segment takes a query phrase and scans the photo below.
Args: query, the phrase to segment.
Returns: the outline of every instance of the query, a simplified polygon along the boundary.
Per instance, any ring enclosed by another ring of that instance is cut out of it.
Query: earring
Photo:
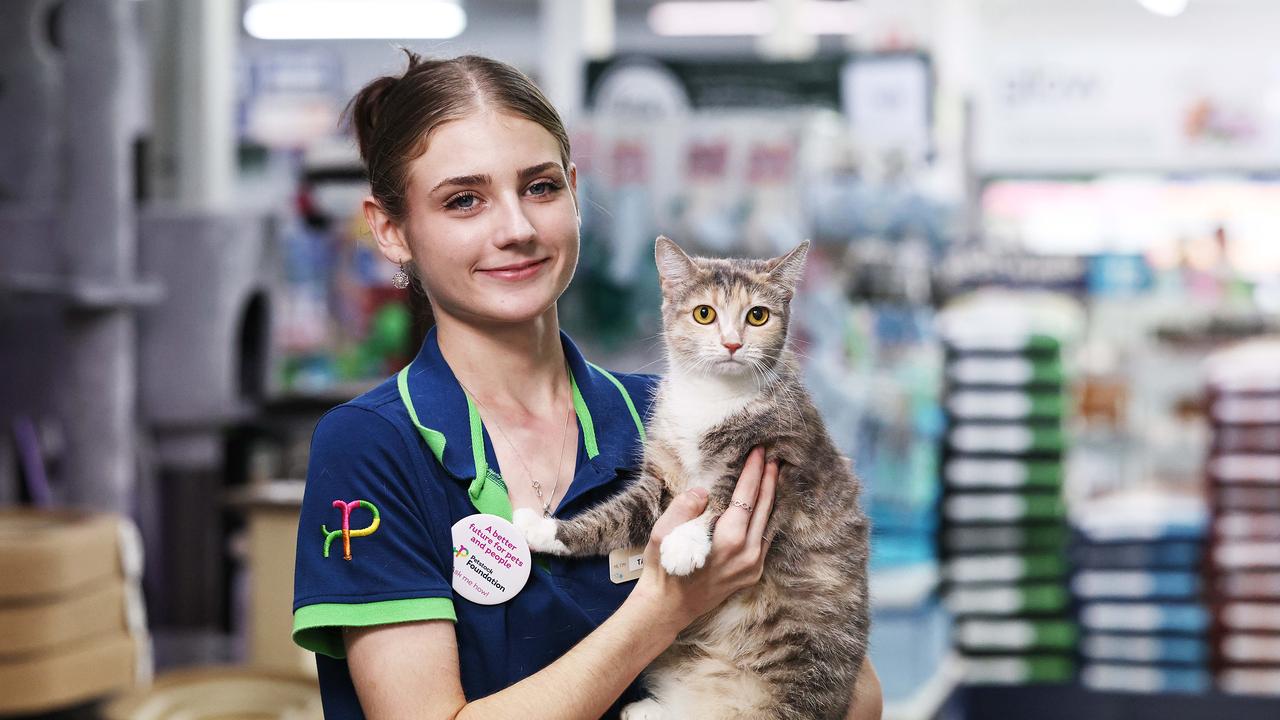
[[[409,287],[410,281],[409,276],[404,269],[404,263],[401,262],[398,270],[393,276],[391,281],[393,286],[397,289],[403,290]]]

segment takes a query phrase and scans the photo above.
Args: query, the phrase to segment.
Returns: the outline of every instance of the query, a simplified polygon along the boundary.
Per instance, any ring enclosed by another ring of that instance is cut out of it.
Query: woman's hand
[[[702,515],[707,502],[707,490],[695,488],[676,497],[655,524],[645,552],[644,570],[631,596],[656,606],[663,618],[675,624],[677,632],[701,615],[718,606],[737,591],[755,584],[762,575],[768,544],[764,534],[774,502],[778,472],[777,462],[764,463],[764,450],[758,446],[749,454],[734,491],[733,503],[717,521],[712,536],[712,545],[704,567],[688,576],[680,577],[669,575],[660,564],[660,550],[663,539],[676,528]]]
[[[883,697],[880,683],[869,656],[865,656],[856,680],[853,692],[853,700],[846,720],[880,720],[883,713]]]

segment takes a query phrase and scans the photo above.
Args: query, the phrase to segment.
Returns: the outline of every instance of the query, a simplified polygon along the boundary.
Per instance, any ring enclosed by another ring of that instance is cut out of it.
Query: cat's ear
[[[799,245],[790,251],[786,255],[770,260],[767,267],[770,281],[783,287],[789,294],[793,294],[801,279],[805,260],[811,244],[809,240],[805,240]]]
[[[661,284],[665,287],[682,284],[694,278],[697,268],[691,258],[669,238],[659,235],[655,243],[655,260]]]

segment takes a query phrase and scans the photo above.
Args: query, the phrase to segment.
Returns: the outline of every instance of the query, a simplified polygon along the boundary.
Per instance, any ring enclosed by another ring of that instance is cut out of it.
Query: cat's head
[[[783,256],[771,259],[730,259],[691,257],[668,238],[659,235],[656,242],[655,256],[663,297],[662,309],[665,338],[672,367],[690,374],[767,378],[778,362],[786,343],[790,303],[800,279],[809,244],[807,240]]]

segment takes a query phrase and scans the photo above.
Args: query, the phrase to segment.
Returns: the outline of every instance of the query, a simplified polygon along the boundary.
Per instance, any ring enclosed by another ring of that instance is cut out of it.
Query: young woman
[[[568,136],[554,108],[524,75],[504,64],[477,56],[426,62],[411,53],[403,76],[377,78],[353,98],[352,115],[372,188],[363,210],[383,256],[414,276],[429,300],[436,322],[410,366],[371,391],[325,414],[315,430],[300,523],[295,578],[294,641],[315,652],[327,718],[506,718],[562,720],[615,717],[623,706],[643,696],[635,680],[688,623],[760,577],[766,546],[762,532],[772,504],[778,468],[764,463],[759,448],[747,459],[735,492],[738,506],[718,521],[707,566],[686,579],[667,576],[655,557],[664,534],[703,511],[705,490],[678,496],[655,526],[639,580],[615,584],[605,558],[540,557],[523,590],[503,604],[480,605],[452,594],[452,524],[479,511],[510,517],[513,507],[570,517],[620,489],[636,471],[654,376],[608,372],[587,362],[558,325],[556,302],[573,275],[579,251],[576,169],[570,160]],[[859,679],[852,718],[880,717],[879,687],[868,663]]]

